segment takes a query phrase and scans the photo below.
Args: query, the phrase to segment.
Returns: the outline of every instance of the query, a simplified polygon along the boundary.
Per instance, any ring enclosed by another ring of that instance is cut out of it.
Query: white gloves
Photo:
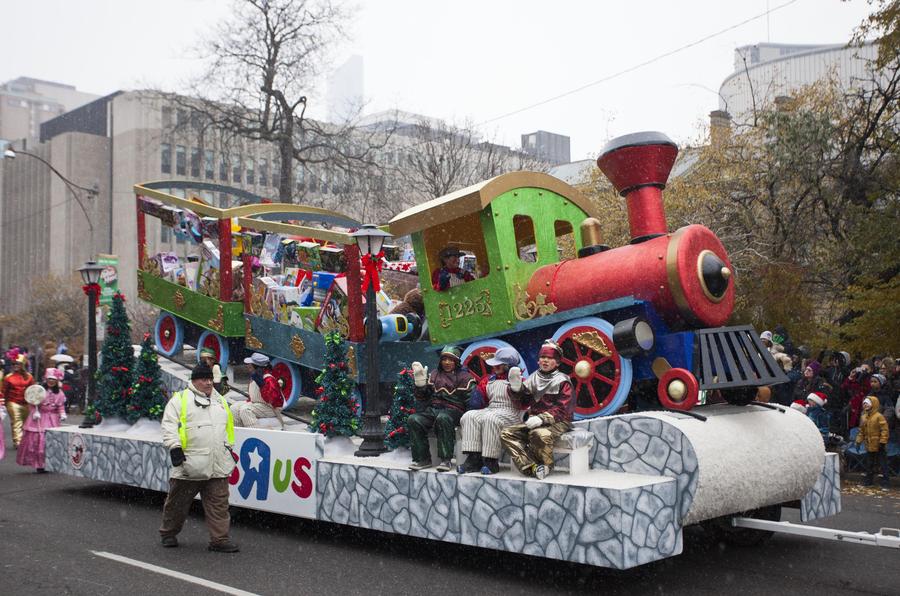
[[[60,421],[64,421],[67,420],[67,414],[64,412],[63,411],[60,415]]]
[[[517,392],[521,391],[522,387],[522,373],[521,368],[513,366],[509,370],[508,375],[508,379],[510,388],[513,392]]]
[[[534,429],[543,426],[543,420],[538,416],[530,416],[525,420],[525,425],[530,429]]]
[[[7,417],[7,413],[5,407],[6,406],[0,406],[0,421],[5,421]]]
[[[423,387],[426,385],[428,374],[428,367],[423,367],[420,362],[414,362],[410,365],[413,373],[414,383],[416,387]]]
[[[35,409],[35,410],[32,416],[32,419],[36,421],[41,419],[41,414],[39,410]]]

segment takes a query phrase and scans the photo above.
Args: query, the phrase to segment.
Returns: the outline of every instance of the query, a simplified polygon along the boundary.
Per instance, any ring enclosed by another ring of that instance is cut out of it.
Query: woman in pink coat
[[[50,368],[45,371],[46,397],[38,406],[29,405],[29,414],[23,426],[23,438],[17,452],[16,460],[19,465],[35,467],[38,473],[44,472],[45,454],[45,429],[59,427],[61,421],[66,420],[65,406],[66,398],[60,384],[63,377],[62,371],[54,368]]]

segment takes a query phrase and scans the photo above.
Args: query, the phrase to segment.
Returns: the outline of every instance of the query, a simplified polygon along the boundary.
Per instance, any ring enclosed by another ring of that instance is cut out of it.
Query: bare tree
[[[421,119],[405,131],[395,133],[395,139],[402,137],[409,139],[406,146],[396,143],[402,150],[392,173],[402,183],[414,202],[442,196],[454,191],[510,171],[519,170],[547,170],[549,164],[522,152],[481,138],[470,122],[459,126],[442,121]]]
[[[343,35],[342,26],[348,15],[342,7],[328,0],[235,0],[235,8],[231,16],[218,25],[203,50],[208,62],[207,70],[192,84],[188,95],[162,94],[164,98],[191,116],[174,119],[169,131],[174,132],[190,128],[208,142],[218,144],[224,159],[235,159],[242,141],[272,142],[278,153],[278,187],[280,199],[289,203],[295,194],[295,166],[310,168],[316,166],[348,176],[377,167],[376,153],[390,140],[390,131],[365,129],[356,125],[358,111],[339,124],[319,122],[306,116],[314,80],[331,49]]]

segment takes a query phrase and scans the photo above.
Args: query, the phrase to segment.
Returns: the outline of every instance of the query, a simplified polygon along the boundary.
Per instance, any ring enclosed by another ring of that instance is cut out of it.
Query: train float
[[[453,343],[464,347],[463,360],[474,377],[487,374],[486,361],[499,347],[515,347],[527,368],[533,371],[540,342],[551,336],[563,347],[565,370],[571,375],[577,395],[575,429],[554,449],[555,471],[544,480],[523,477],[507,466],[490,476],[407,470],[408,461],[391,453],[363,459],[335,448],[336,442],[305,430],[235,429],[239,465],[230,478],[232,505],[405,535],[624,570],[681,553],[685,525],[703,524],[733,541],[747,543],[777,531],[900,547],[900,539],[884,534],[849,533],[780,522],[781,507],[798,507],[802,522],[835,515],[842,509],[838,456],[826,453],[816,425],[796,410],[754,401],[757,386],[779,382],[783,375],[750,326],[725,327],[734,305],[735,275],[725,249],[712,231],[695,224],[668,233],[661,195],[678,149],[661,133],[640,133],[611,141],[597,163],[626,201],[632,239],[628,245],[611,248],[601,242],[596,212],[582,193],[549,175],[527,172],[505,174],[414,207],[394,217],[387,228],[395,237],[410,235],[424,317],[392,313],[389,298],[377,297],[381,321],[378,355],[382,381],[389,383],[412,359],[435,364],[438,344]],[[323,363],[323,332],[339,330],[349,342],[348,368],[358,380],[366,373],[359,252],[349,232],[360,223],[347,215],[309,207],[255,202],[224,210],[162,192],[177,182],[136,184],[140,298],[162,309],[155,330],[158,351],[171,356],[186,344],[212,348],[224,366],[251,350],[271,355],[292,401]],[[47,470],[165,491],[170,463],[160,439],[101,428],[62,427],[47,432]],[[202,247],[200,257],[184,261],[165,254],[146,256],[146,215],[156,216]],[[472,280],[439,292],[430,283],[442,249],[449,244],[468,254],[476,274]],[[657,398],[656,410],[627,412],[629,395]],[[719,393],[725,403],[697,405],[702,391]]]
[[[383,318],[379,352],[381,379],[388,383],[413,359],[434,364],[435,346],[451,343],[464,347],[463,362],[476,378],[487,373],[485,362],[499,347],[514,346],[528,369],[535,370],[537,348],[550,336],[564,349],[562,368],[571,375],[577,396],[576,418],[588,419],[621,411],[631,391],[652,389],[663,408],[687,411],[697,405],[701,391],[718,391],[728,403],[746,404],[754,398],[757,387],[787,380],[750,326],[723,327],[733,310],[735,289],[733,270],[721,241],[706,226],[690,225],[668,234],[661,194],[678,151],[674,143],[661,133],[640,133],[613,140],[601,153],[597,164],[625,198],[632,237],[628,245],[612,248],[601,243],[599,221],[591,203],[576,189],[546,174],[523,172],[506,174],[411,208],[392,219],[387,229],[396,237],[411,236],[426,321],[414,315],[390,315],[387,295],[379,301]],[[359,253],[347,231],[360,223],[342,214],[305,206],[259,203],[221,209],[172,196],[157,189],[174,186],[172,181],[135,185],[138,207],[139,297],[162,310],[155,328],[157,350],[170,357],[186,343],[215,349],[223,367],[253,349],[271,356],[292,405],[323,361],[322,330],[341,329],[350,344],[350,370],[360,378],[365,372]],[[176,262],[167,266],[165,254],[146,257],[145,216],[158,216],[165,225],[183,228],[200,249],[199,264]],[[439,251],[451,245],[474,257],[475,280],[442,291],[432,288],[431,272],[440,267]],[[290,265],[283,254],[278,275],[271,275],[273,251],[298,242],[293,252],[308,251]],[[326,250],[339,251],[338,267],[314,272]],[[320,300],[304,302],[297,284],[303,272]]]

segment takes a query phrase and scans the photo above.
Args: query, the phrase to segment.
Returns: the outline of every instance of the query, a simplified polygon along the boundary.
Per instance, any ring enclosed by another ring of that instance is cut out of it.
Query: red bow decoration
[[[83,291],[84,291],[85,295],[93,295],[95,298],[95,307],[99,305],[100,296],[101,292],[101,286],[97,283],[92,283],[81,286]]]
[[[380,283],[379,272],[382,270],[384,253],[381,251],[373,256],[367,254],[362,256],[361,260],[364,268],[364,276],[361,289],[365,294],[370,285],[373,287],[375,292],[380,291]]]

